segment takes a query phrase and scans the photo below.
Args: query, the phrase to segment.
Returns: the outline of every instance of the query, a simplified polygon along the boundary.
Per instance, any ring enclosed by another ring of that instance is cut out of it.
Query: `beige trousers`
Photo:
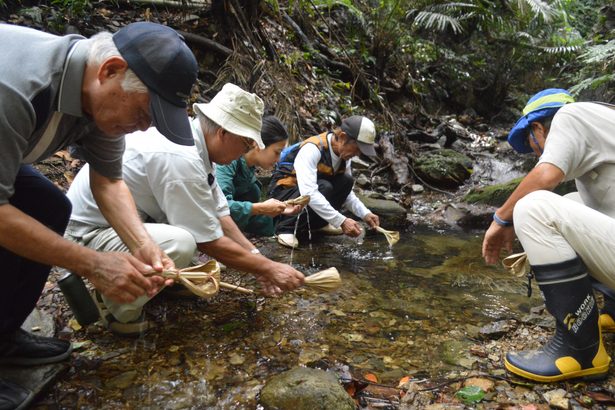
[[[145,227],[153,239],[160,247],[174,262],[177,268],[183,268],[189,266],[197,250],[195,239],[189,232],[184,229],[165,224],[145,223]],[[98,251],[107,252],[129,252],[127,247],[112,228],[101,228],[93,230],[81,237],[70,236],[71,228],[70,222],[65,237],[78,243]],[[109,299],[103,295],[102,299],[109,312],[119,321],[125,323],[135,320],[141,315],[143,307],[151,298],[147,296],[141,296],[131,303],[127,304],[120,304]]]
[[[563,197],[548,191],[537,191],[527,195],[516,204],[513,217],[515,232],[528,256],[531,265],[540,265],[558,263],[580,257],[587,267],[591,276],[611,288],[615,290],[615,219],[584,205],[576,193]]]

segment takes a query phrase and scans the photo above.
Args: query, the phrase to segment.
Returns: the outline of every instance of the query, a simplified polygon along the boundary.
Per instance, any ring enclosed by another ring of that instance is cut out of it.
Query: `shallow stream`
[[[513,317],[529,307],[523,281],[512,277],[500,268],[485,266],[480,257],[482,234],[430,232],[403,233],[399,243],[390,249],[383,235],[370,232],[361,244],[348,237],[332,237],[316,240],[311,247],[303,246],[294,252],[292,263],[301,270],[311,273],[334,265],[339,270],[343,281],[342,288],[331,294],[319,294],[309,290],[301,290],[277,299],[266,299],[227,292],[211,300],[179,300],[163,297],[152,302],[149,309],[162,327],[137,340],[119,339],[106,332],[89,333],[71,374],[64,379],[60,388],[65,397],[56,397],[60,403],[77,402],[80,408],[257,408],[257,393],[269,377],[298,365],[319,363],[346,364],[357,374],[372,373],[383,383],[396,386],[402,376],[437,377],[454,367],[449,350],[458,344],[472,343],[467,334],[476,334],[476,328],[501,318]],[[261,246],[262,252],[287,263],[291,253],[272,242]],[[253,285],[247,278],[242,284],[248,288]]]

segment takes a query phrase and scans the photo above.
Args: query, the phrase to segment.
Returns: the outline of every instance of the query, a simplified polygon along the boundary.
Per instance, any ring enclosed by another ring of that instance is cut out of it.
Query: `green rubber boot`
[[[579,258],[556,264],[533,266],[535,277],[544,297],[546,308],[556,319],[556,333],[541,349],[506,354],[505,367],[511,372],[528,379],[540,382],[552,382],[581,377],[594,380],[603,378],[607,375],[610,359],[603,345],[598,319],[598,309],[593,295],[592,286],[584,265]]]

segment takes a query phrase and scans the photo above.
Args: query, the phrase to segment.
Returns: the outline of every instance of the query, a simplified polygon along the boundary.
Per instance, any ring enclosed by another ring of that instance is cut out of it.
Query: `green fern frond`
[[[611,40],[605,44],[594,45],[589,47],[585,53],[583,53],[580,57],[584,62],[589,64],[596,63],[606,63],[615,60],[615,40]]]
[[[447,11],[455,11],[463,9],[475,9],[479,7],[475,5],[470,3],[452,2],[448,2],[450,3],[446,3],[431,5],[427,10],[434,11],[438,11],[442,12]]]
[[[414,24],[421,28],[432,29],[436,29],[439,31],[444,31],[449,28],[456,34],[463,33],[463,28],[458,19],[444,14],[428,11],[419,11],[414,20]]]
[[[588,78],[575,85],[569,89],[572,94],[577,95],[582,91],[588,89],[595,89],[603,85],[611,82],[615,82],[615,74],[608,74],[595,78]]]
[[[519,9],[523,10],[527,4],[536,15],[541,15],[544,21],[548,22],[558,14],[558,11],[542,0],[518,0]]]
[[[549,54],[564,54],[576,52],[582,49],[582,45],[569,45],[567,46],[546,46],[540,47],[543,51]]]

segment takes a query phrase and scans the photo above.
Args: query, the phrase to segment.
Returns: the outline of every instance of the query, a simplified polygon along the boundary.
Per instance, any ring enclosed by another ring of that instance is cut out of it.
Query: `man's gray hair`
[[[200,111],[196,110],[203,134],[204,135],[212,135],[216,133],[222,127],[216,123],[208,117],[202,113]]]
[[[90,64],[100,65],[107,59],[111,57],[122,57],[112,39],[112,34],[108,32],[100,32],[90,38],[91,44],[88,56],[87,61]],[[144,93],[149,91],[144,84],[130,68],[128,68],[125,73],[121,86],[124,91],[130,93]]]

